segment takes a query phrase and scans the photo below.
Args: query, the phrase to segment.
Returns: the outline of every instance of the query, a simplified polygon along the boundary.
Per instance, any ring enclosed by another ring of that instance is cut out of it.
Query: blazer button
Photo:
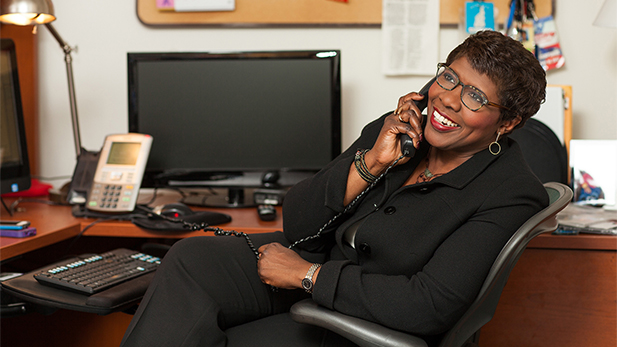
[[[396,212],[396,208],[393,206],[389,206],[385,208],[384,211],[385,214],[390,215],[394,214]]]
[[[365,254],[370,255],[371,251],[371,247],[366,243],[362,243],[359,248],[361,252],[363,252]]]
[[[418,190],[422,193],[427,193],[431,190],[427,187],[423,187]]]

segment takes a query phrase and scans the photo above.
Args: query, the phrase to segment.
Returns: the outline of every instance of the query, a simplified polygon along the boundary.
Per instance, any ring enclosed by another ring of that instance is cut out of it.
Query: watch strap
[[[302,281],[302,286],[304,290],[308,293],[312,293],[313,287],[314,284],[312,279],[314,274],[319,267],[321,267],[321,264],[317,263],[313,263],[307,272],[306,276],[305,277]]]

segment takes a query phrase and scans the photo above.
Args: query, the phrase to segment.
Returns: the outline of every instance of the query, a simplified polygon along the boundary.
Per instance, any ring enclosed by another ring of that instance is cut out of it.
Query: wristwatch
[[[313,284],[312,278],[315,272],[321,265],[322,264],[314,263],[309,269],[305,277],[302,281],[302,287],[307,293],[311,294],[313,290],[314,282]]]

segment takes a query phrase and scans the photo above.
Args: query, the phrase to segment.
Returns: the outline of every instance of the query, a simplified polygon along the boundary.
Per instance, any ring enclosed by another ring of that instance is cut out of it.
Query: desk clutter
[[[164,213],[159,214],[150,212],[144,215],[138,215],[130,220],[132,223],[142,228],[155,231],[176,231],[183,232],[190,231],[189,225],[204,225],[209,226],[227,223],[231,221],[231,216],[222,213],[207,211],[193,211],[187,206],[181,203],[167,204],[164,208],[172,213],[168,215]]]
[[[231,221],[231,216],[223,213],[208,211],[195,211],[184,204],[180,203],[173,203],[162,206],[160,210],[152,209],[139,205],[132,213],[118,214],[112,214],[90,210],[83,205],[77,205],[73,206],[72,211],[73,216],[81,218],[90,218],[122,220],[130,221],[137,226],[146,229],[156,231],[169,231],[182,232],[191,231],[187,227],[187,223],[191,224],[200,225],[205,223],[205,225],[215,225],[227,223]]]
[[[612,235],[617,235],[617,211],[604,209],[603,208],[573,204],[569,204],[563,211],[559,213],[557,217],[559,226],[554,234],[576,234],[580,233]]]

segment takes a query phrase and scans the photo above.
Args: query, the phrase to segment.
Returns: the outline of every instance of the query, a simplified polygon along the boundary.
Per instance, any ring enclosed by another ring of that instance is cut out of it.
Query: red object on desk
[[[37,179],[31,179],[31,186],[29,189],[19,192],[2,194],[2,197],[34,197],[45,196],[49,194],[49,191],[53,186],[49,184],[39,182]]]

